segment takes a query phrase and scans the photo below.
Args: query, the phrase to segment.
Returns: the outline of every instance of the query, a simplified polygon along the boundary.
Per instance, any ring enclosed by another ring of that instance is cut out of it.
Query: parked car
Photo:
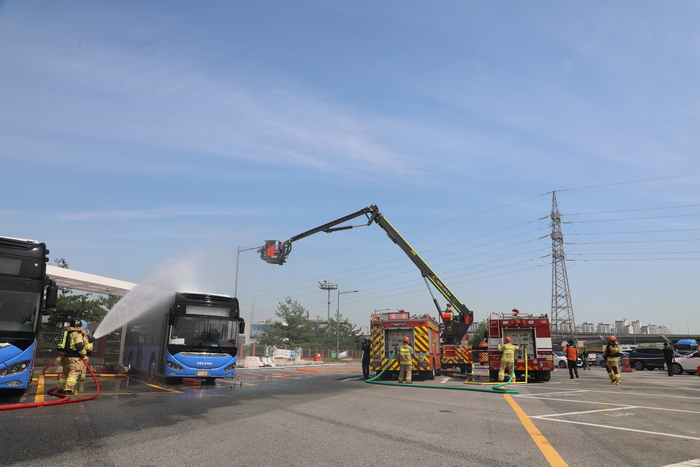
[[[683,374],[681,373],[695,374],[697,373],[697,369],[700,365],[700,356],[697,350],[686,355],[680,357],[676,357],[674,362],[672,364],[672,368],[673,374]]]
[[[662,348],[639,347],[629,352],[630,366],[635,370],[640,371],[644,369],[652,370],[657,369],[663,369],[665,365]],[[674,352],[675,357],[683,357],[678,352]]]
[[[601,350],[588,350],[588,358],[589,366],[593,366],[597,364],[599,355],[602,355],[603,351]]]
[[[563,368],[568,368],[567,358],[564,352],[555,350],[553,351],[554,357],[554,363],[556,367]],[[583,367],[583,362],[579,356],[577,359],[577,367]]]

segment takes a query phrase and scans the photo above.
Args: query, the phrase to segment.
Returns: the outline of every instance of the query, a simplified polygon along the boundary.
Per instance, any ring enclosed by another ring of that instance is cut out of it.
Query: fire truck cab
[[[378,373],[385,370],[381,377],[383,379],[391,379],[398,376],[399,370],[399,364],[397,359],[392,357],[394,350],[403,343],[403,338],[408,336],[415,352],[412,369],[417,378],[433,380],[435,376],[440,374],[440,357],[439,326],[437,321],[428,314],[412,316],[404,310],[389,312],[372,315],[370,323],[371,336],[370,365],[370,370]]]
[[[501,355],[498,346],[505,343],[505,337],[511,337],[511,344],[519,346],[515,353],[515,359],[513,367],[516,378],[523,378],[527,372],[528,377],[532,376],[537,381],[550,381],[551,372],[554,368],[550,324],[547,315],[534,315],[522,314],[517,310],[513,310],[512,313],[490,313],[488,323],[488,343],[489,347],[488,358],[490,381],[497,381]]]

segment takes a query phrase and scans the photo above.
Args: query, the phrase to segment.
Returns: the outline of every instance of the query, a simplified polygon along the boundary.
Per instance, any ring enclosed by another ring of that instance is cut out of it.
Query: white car
[[[568,368],[567,358],[563,351],[553,351],[554,357],[554,365],[559,368],[564,368],[562,369]],[[579,356],[577,359],[577,367],[583,367],[583,362]]]
[[[700,365],[700,357],[697,350],[684,356],[676,357],[674,362],[672,364],[672,372],[677,375],[684,373],[695,374],[697,373],[697,369]]]

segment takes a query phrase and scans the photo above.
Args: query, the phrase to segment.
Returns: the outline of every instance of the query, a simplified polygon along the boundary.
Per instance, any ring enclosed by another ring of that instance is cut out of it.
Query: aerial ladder
[[[397,244],[419,270],[428,288],[439,315],[442,319],[441,328],[441,336],[443,351],[447,351],[448,355],[443,355],[443,367],[458,366],[463,372],[472,369],[472,359],[465,341],[466,334],[473,321],[473,312],[466,307],[440,278],[381,213],[376,205],[373,204],[358,211],[292,237],[286,241],[266,240],[265,245],[258,250],[261,258],[268,263],[273,264],[283,265],[291,252],[293,243],[307,237],[320,232],[328,233],[376,224],[384,230],[393,243]],[[430,287],[431,283],[447,301],[450,306],[446,310],[442,310]],[[367,224],[338,226],[361,216],[366,216]]]

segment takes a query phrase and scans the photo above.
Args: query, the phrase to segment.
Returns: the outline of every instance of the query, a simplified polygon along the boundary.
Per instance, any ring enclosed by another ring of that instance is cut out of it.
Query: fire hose
[[[82,362],[91,374],[96,386],[96,392],[93,396],[82,398],[72,399],[67,395],[55,392],[56,387],[50,389],[47,393],[53,396],[62,398],[57,400],[30,403],[6,405],[0,406],[0,410],[6,410],[24,408],[39,407],[64,404],[88,401],[97,398],[100,393],[100,386],[97,378],[91,367],[85,361],[81,359]],[[56,357],[51,363],[44,368],[44,374],[47,368],[53,364],[58,357]]]
[[[412,384],[408,385],[397,383],[375,381],[385,372],[389,365],[387,364],[384,369],[376,375],[376,376],[365,381],[366,383],[384,385],[399,386],[421,388],[449,389],[475,391],[491,393],[498,393],[502,394],[506,393],[511,394],[519,394],[520,390],[512,390],[503,388],[504,385],[510,384],[513,378],[514,372],[511,372],[509,381],[494,385],[491,389],[474,387],[454,386],[421,385],[414,385]],[[396,348],[394,348],[390,360],[395,358],[396,352]]]

